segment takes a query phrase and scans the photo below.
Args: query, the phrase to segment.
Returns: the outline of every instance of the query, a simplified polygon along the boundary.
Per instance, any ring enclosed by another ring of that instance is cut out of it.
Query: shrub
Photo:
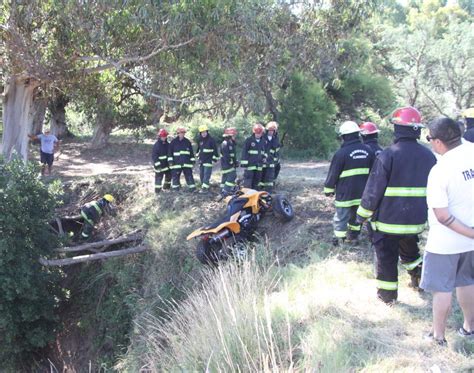
[[[335,147],[335,132],[331,125],[337,110],[335,103],[328,97],[321,84],[313,79],[307,77],[300,73],[293,75],[289,89],[280,100],[281,102],[280,132],[285,139],[285,145],[288,150],[295,149],[309,149],[313,155],[325,156]]]
[[[26,165],[17,160],[6,164],[0,161],[0,330],[0,367],[14,370],[19,363],[26,364],[34,351],[43,347],[54,338],[57,325],[56,310],[60,297],[60,289],[57,284],[59,272],[41,266],[38,261],[39,257],[47,255],[57,243],[57,238],[48,226],[48,221],[52,216],[55,204],[55,196],[38,178],[38,167],[30,164]]]

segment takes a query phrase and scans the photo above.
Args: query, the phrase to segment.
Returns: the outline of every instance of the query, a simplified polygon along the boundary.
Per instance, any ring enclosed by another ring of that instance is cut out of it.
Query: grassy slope
[[[372,252],[367,246],[357,250],[345,248],[334,249],[330,246],[332,210],[331,202],[321,196],[321,186],[301,186],[300,179],[290,179],[278,187],[288,192],[295,206],[297,218],[289,224],[279,225],[270,216],[261,224],[261,243],[253,243],[257,259],[239,267],[233,264],[223,266],[218,273],[210,272],[198,264],[193,255],[193,243],[184,241],[185,236],[196,227],[210,221],[223,206],[204,197],[182,193],[174,198],[167,194],[155,199],[143,187],[130,200],[124,224],[133,216],[149,228],[147,240],[152,250],[143,263],[143,284],[137,304],[132,344],[117,366],[120,370],[135,371],[145,366],[154,371],[206,370],[217,371],[291,370],[346,371],[426,371],[435,366],[445,371],[474,369],[473,357],[474,345],[461,340],[453,333],[460,324],[461,316],[457,307],[449,321],[449,349],[440,349],[424,342],[421,337],[430,328],[431,296],[416,293],[407,287],[408,277],[401,269],[400,303],[391,309],[376,300],[373,276]]]

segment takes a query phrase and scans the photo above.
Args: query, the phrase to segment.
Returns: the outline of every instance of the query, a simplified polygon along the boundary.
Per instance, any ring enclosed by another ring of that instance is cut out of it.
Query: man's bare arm
[[[455,232],[472,239],[474,239],[474,228],[466,225],[455,217],[450,213],[448,207],[444,208],[433,208],[434,213],[436,217],[439,222]]]

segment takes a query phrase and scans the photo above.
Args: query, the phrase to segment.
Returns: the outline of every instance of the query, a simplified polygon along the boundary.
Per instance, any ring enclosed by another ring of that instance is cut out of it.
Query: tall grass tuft
[[[253,259],[239,263],[229,263],[205,274],[199,289],[190,290],[187,299],[179,304],[172,305],[164,318],[157,318],[148,314],[138,323],[146,343],[146,367],[151,371],[210,371],[214,372],[227,371],[291,371],[293,367],[292,331],[288,317],[274,312],[269,297],[278,283],[278,275],[273,266],[270,270],[265,270]]]

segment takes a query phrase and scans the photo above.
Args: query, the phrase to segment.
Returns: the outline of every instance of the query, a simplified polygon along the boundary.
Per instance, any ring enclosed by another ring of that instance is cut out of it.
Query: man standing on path
[[[47,165],[48,175],[51,175],[51,171],[54,159],[54,152],[59,149],[59,141],[56,136],[50,134],[50,129],[45,129],[43,134],[33,135],[28,135],[31,140],[39,139],[41,144],[40,149],[40,160],[42,165],[41,174],[44,175],[46,174],[46,167]]]
[[[474,338],[474,144],[468,143],[461,143],[461,131],[457,123],[452,119],[444,117],[435,120],[429,124],[429,135],[427,139],[435,152],[441,155],[437,164],[430,170],[427,187],[428,216],[430,229],[425,250],[422,277],[420,287],[433,293],[433,327],[429,337],[438,344],[446,346],[445,332],[447,320],[451,307],[452,291],[456,289],[457,299],[462,310],[464,318],[464,322],[458,332],[461,336]]]
[[[266,148],[266,142],[263,136],[264,129],[263,125],[259,123],[255,123],[252,128],[252,135],[247,138],[243,146],[240,165],[244,168],[244,187],[258,190],[261,181],[263,166],[267,159]]]
[[[394,111],[391,118],[394,128],[395,139],[394,144],[382,151],[376,158],[363,194],[361,203],[357,211],[358,217],[357,221],[361,223],[370,218],[373,231],[372,241],[376,254],[376,271],[377,297],[389,305],[398,299],[398,258],[400,257],[402,265],[411,276],[411,286],[417,289],[421,275],[421,258],[418,245],[418,235],[425,229],[427,219],[426,188],[428,175],[436,160],[432,152],[417,142],[421,133],[422,123],[421,114],[414,107],[403,107]]]
[[[356,214],[367,179],[374,160],[374,154],[368,146],[361,143],[359,134],[360,130],[359,126],[353,121],[346,121],[340,126],[339,135],[343,141],[340,148],[333,156],[330,167],[324,186],[324,192],[326,196],[331,196],[335,195],[335,206],[336,210],[333,223],[334,227],[333,245],[336,246],[341,242],[346,242],[356,245],[358,242],[358,237],[362,226],[356,222]]]
[[[236,156],[236,141],[237,131],[234,127],[230,127],[225,129],[223,134],[224,140],[220,146],[221,162],[222,175],[221,184],[221,193],[223,197],[230,194],[235,186],[235,183],[237,176],[236,168],[239,166]]]
[[[363,122],[360,126],[362,139],[363,143],[370,147],[374,153],[375,156],[378,156],[383,150],[378,143],[378,136],[379,130],[375,123],[369,122]]]
[[[212,173],[213,163],[219,160],[218,152],[216,143],[213,137],[209,133],[207,125],[202,125],[198,127],[199,132],[198,145],[197,149],[196,156],[199,160],[200,173],[201,189],[200,193],[208,193],[210,186],[210,180]]]
[[[158,138],[153,147],[152,154],[152,161],[154,166],[155,176],[155,193],[158,194],[162,190],[166,189],[170,189],[171,185],[171,173],[168,162],[168,150],[169,144],[167,139],[168,133],[164,128],[161,128],[158,133]]]
[[[177,136],[170,142],[168,149],[168,161],[172,174],[172,185],[171,183],[172,190],[177,191],[180,189],[180,179],[181,173],[183,173],[187,184],[190,191],[195,191],[196,187],[193,176],[193,166],[195,162],[194,154],[191,143],[185,136],[186,130],[183,126],[177,129]]]

